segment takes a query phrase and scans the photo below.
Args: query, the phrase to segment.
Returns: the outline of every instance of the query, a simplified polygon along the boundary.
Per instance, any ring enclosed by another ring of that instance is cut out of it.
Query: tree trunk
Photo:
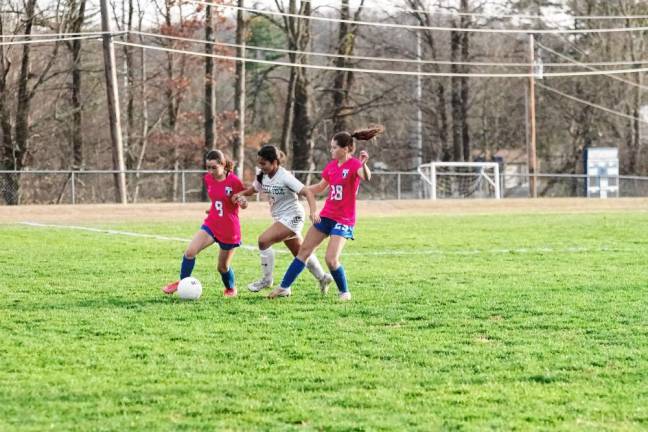
[[[71,102],[73,113],[73,120],[71,129],[71,142],[73,158],[72,169],[77,170],[83,168],[83,142],[81,90],[82,81],[81,62],[81,40],[74,40],[71,45],[72,51],[72,75]],[[71,28],[71,32],[81,32],[85,17],[85,10],[86,0],[80,0],[79,9]]]
[[[349,129],[349,117],[352,112],[351,102],[349,96],[350,90],[353,84],[354,78],[353,72],[347,71],[337,71],[334,73],[333,92],[333,122],[334,132],[344,131]],[[338,47],[338,54],[344,56],[349,56],[353,54],[355,38],[355,33],[358,26],[353,26],[346,22],[339,22]],[[341,0],[340,20],[350,20],[350,15],[349,0]],[[345,57],[338,57],[335,61],[335,66],[341,68],[347,68],[351,67],[349,60]]]
[[[168,84],[165,90],[165,94],[167,109],[167,113],[166,132],[171,136],[175,135],[179,102],[178,102],[174,85],[175,76],[174,71],[174,54],[169,51],[166,55],[166,66],[165,71]],[[178,163],[178,157],[177,144],[172,141],[171,158],[171,166],[174,171],[172,178],[171,188],[169,192],[171,201],[175,201],[177,190],[178,177],[177,173]],[[172,28],[171,13],[172,4],[167,0],[165,3],[166,7],[165,22],[168,28]]]
[[[244,61],[236,61],[236,68],[235,99],[235,109],[238,113],[234,124],[236,131],[233,147],[233,158],[237,163],[237,174],[242,178],[244,170],[245,154],[245,124],[246,92],[246,66]],[[244,58],[246,50],[242,47],[245,43],[246,31],[246,24],[243,10],[239,9],[237,12],[237,24],[236,31],[237,57]],[[238,0],[238,7],[244,8],[244,0]]]
[[[296,68],[291,66],[286,99],[284,110],[283,124],[282,126],[281,149],[290,161],[292,158],[291,145],[293,116],[295,92],[296,76]],[[295,55],[291,53],[289,57],[292,64],[295,62]],[[291,45],[291,49],[296,49]]]
[[[215,110],[214,61],[213,57],[205,57],[205,76],[204,99],[204,148],[205,154],[216,147]],[[214,33],[212,11],[212,7],[208,5],[205,11],[205,46],[205,52],[209,54],[213,54],[213,51]]]
[[[461,122],[461,135],[463,160],[469,162],[471,155],[468,118],[469,88],[469,77],[460,77],[461,89],[460,110]],[[470,33],[464,32],[461,36],[461,58],[462,62],[469,62],[469,53]],[[470,26],[470,17],[463,15],[460,20],[462,28],[466,28]],[[468,7],[468,0],[461,0],[461,11],[466,13],[469,12]],[[464,74],[469,72],[469,66],[464,65],[460,68]]]
[[[135,129],[135,81],[134,58],[133,47],[128,46],[124,46],[124,58],[126,71],[125,76],[126,83],[125,87],[126,99],[126,129],[124,132],[124,142],[125,164],[127,169],[134,169],[136,162],[136,149],[134,145],[133,132]],[[134,9],[132,0],[129,0],[127,17],[125,25],[128,32],[126,36],[128,42],[131,42],[131,34]]]
[[[298,68],[296,72],[294,109],[294,118],[292,127],[293,145],[293,169],[298,170],[308,170],[312,169],[312,152],[313,148],[312,131],[311,94],[311,85],[307,68]],[[297,33],[298,36],[297,41],[298,51],[307,52],[310,41],[310,20],[305,19],[301,19],[296,23],[299,29]],[[300,15],[310,16],[311,12],[311,2],[303,2],[301,8]],[[308,61],[305,55],[301,54],[297,56],[297,64],[304,64]],[[305,180],[307,176],[301,176],[301,180]]]
[[[292,162],[292,131],[294,119],[294,109],[295,90],[297,75],[297,67],[293,66],[290,69],[290,75],[287,90],[286,101],[284,107],[284,114],[282,127],[281,148],[288,160]],[[298,31],[297,20],[293,17],[289,17],[285,19],[285,30],[288,42],[289,51],[298,51]],[[288,10],[290,14],[297,14],[296,0],[290,0]],[[289,58],[291,64],[297,64],[297,55],[293,52],[289,52]]]
[[[451,79],[451,101],[452,125],[453,161],[463,161],[463,156],[462,126],[463,124],[462,118],[461,97],[461,81],[459,77],[453,76]],[[450,58],[453,63],[459,61],[459,54],[461,46],[461,33],[452,31],[450,36],[451,48],[451,54]],[[461,73],[459,65],[451,64],[451,73]]]
[[[31,100],[31,96],[29,90],[29,83],[31,70],[30,49],[30,44],[24,44],[22,48],[21,67],[19,73],[16,113],[14,127],[14,138],[11,161],[13,166],[9,169],[20,171],[23,167],[24,159],[27,153],[27,149],[29,137],[29,119]],[[5,201],[10,205],[16,205],[20,203],[20,191],[19,174],[7,176],[5,187]],[[28,0],[26,4],[25,15],[26,14],[24,35],[31,35],[34,19],[34,13],[36,0]],[[24,40],[30,40],[29,36]]]
[[[205,57],[205,67],[204,100],[203,111],[204,109],[204,156],[211,150],[216,148],[216,126],[215,115],[216,93],[214,84],[215,80],[214,71],[214,59],[211,57]],[[213,23],[212,7],[207,4],[205,12],[205,43],[204,47],[206,54],[212,54],[214,46],[211,42],[215,42]],[[208,201],[207,191],[203,183],[201,185],[201,201]],[[204,158],[202,159],[203,169],[206,169],[206,162]]]

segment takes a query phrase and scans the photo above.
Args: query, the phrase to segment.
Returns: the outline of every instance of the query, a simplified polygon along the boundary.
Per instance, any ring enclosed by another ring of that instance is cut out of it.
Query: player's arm
[[[308,203],[310,212],[309,216],[310,220],[314,223],[320,223],[320,218],[317,211],[317,206],[313,192],[307,187],[303,187],[299,193],[300,196],[304,196]]]
[[[230,197],[232,204],[237,205],[243,209],[245,209],[249,206],[247,200],[244,195],[245,192],[251,188],[245,189],[243,183],[237,180],[237,183],[232,187],[239,191],[235,193]]]
[[[329,184],[325,179],[322,179],[319,183],[309,186],[308,188],[314,195],[319,194],[325,191]]]
[[[257,193],[258,192],[254,186],[253,185],[235,194],[235,196],[251,196]]]
[[[369,156],[367,152],[363,150],[359,154],[359,159],[362,163],[362,166],[358,169],[357,173],[359,177],[363,180],[368,181],[371,179],[371,172],[367,164],[367,162],[369,158]]]

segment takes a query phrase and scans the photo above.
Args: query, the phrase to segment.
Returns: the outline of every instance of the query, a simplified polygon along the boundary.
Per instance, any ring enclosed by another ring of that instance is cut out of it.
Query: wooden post
[[[122,133],[121,129],[119,101],[115,63],[114,45],[112,39],[110,20],[107,4],[107,0],[100,0],[100,7],[103,38],[104,69],[105,73],[108,111],[112,145],[113,163],[114,177],[116,189],[116,202],[127,205],[125,168],[123,150]]]
[[[529,49],[531,66],[530,71],[529,100],[529,112],[530,134],[530,140],[528,160],[529,181],[531,198],[537,198],[537,170],[536,147],[536,112],[535,89],[535,72],[534,68],[535,60],[535,47],[534,34],[529,34]]]

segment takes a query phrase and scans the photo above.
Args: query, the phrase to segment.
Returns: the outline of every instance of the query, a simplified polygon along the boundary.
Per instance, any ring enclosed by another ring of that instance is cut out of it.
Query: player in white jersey
[[[298,252],[303,239],[301,233],[304,225],[305,211],[297,196],[305,196],[309,205],[311,222],[320,222],[313,193],[288,171],[280,166],[280,158],[282,154],[275,146],[267,145],[259,149],[257,164],[260,171],[251,187],[237,195],[250,196],[258,192],[264,192],[268,197],[274,223],[259,236],[258,243],[261,258],[262,278],[252,283],[248,287],[250,291],[257,292],[265,288],[272,287],[275,257],[272,245],[279,242],[283,242],[295,257]],[[332,276],[324,271],[320,263],[315,255],[311,255],[305,263],[308,269],[319,282],[321,292],[326,293],[328,286],[333,280]]]

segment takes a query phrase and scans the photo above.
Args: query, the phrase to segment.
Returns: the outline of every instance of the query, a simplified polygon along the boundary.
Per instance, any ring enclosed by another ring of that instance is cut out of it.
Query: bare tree
[[[348,119],[353,112],[352,103],[350,99],[350,94],[354,80],[354,76],[352,71],[339,70],[334,72],[333,87],[333,124],[334,132],[337,132],[350,129]],[[349,4],[349,0],[341,0],[340,15],[341,22],[339,23],[338,42],[337,53],[342,56],[335,59],[335,66],[341,68],[349,68],[352,66],[347,56],[353,55],[355,43],[356,33],[358,30],[358,25],[345,22],[351,19]],[[364,5],[364,0],[362,0],[353,17],[354,22],[359,19]]]
[[[30,119],[31,103],[38,90],[51,76],[50,71],[56,60],[60,44],[54,44],[49,54],[44,59],[43,65],[39,73],[32,72],[31,49],[30,42],[22,45],[17,81],[15,112],[13,117],[7,104],[11,97],[13,92],[7,80],[12,64],[10,58],[4,48],[0,47],[0,122],[3,134],[3,141],[0,156],[3,169],[20,171],[25,166],[29,155],[30,133]],[[38,13],[36,9],[36,0],[26,0],[24,13],[18,13],[13,33],[18,34],[22,28],[22,34],[26,36],[23,40],[29,41]],[[4,176],[5,182],[3,190],[3,196],[6,203],[13,205],[20,203],[20,174],[8,174]],[[0,13],[0,33],[4,34],[3,18]]]

